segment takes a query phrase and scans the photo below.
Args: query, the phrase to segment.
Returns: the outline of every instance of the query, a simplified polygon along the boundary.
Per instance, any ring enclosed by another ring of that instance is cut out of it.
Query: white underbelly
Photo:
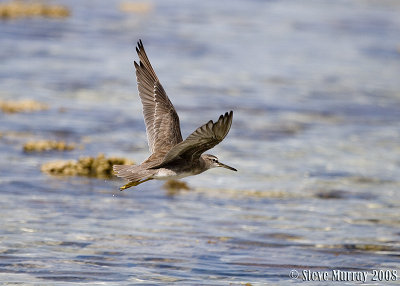
[[[192,175],[191,173],[187,172],[179,174],[179,175],[175,172],[171,170],[162,168],[158,170],[158,172],[154,175],[151,177],[154,179],[160,180],[179,179]]]

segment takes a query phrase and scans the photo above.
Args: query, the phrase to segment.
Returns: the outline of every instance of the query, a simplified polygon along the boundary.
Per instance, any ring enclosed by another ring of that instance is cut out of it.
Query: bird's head
[[[222,167],[233,171],[237,171],[238,170],[234,168],[224,164],[218,161],[218,159],[216,156],[209,154],[204,154],[200,157],[206,162],[207,169],[209,169],[218,167]]]

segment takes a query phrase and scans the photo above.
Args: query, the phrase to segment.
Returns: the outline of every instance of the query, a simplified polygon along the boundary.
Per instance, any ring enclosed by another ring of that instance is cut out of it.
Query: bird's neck
[[[201,155],[199,159],[198,170],[197,169],[198,174],[199,174],[207,170],[208,168],[206,160],[203,159]]]

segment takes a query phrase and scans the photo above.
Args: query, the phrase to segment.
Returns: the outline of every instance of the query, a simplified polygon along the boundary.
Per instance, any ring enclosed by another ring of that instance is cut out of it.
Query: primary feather
[[[170,101],[166,93],[152,67],[145,51],[141,40],[140,40],[136,49],[140,60],[139,64],[134,62],[135,67],[139,93],[143,106],[144,121],[145,122],[149,148],[151,153],[166,153],[170,147],[171,148],[182,141],[182,137],[180,129],[179,117],[173,105]]]

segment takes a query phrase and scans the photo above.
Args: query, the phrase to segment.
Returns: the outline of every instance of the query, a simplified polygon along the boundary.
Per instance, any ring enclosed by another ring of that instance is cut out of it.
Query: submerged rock
[[[96,157],[82,157],[77,160],[62,160],[47,162],[41,166],[41,171],[52,175],[75,176],[83,176],[103,178],[109,178],[113,176],[112,166],[116,164],[134,164],[131,160],[123,158],[115,157],[106,158],[103,154],[100,154]]]
[[[67,7],[59,5],[52,5],[44,3],[33,1],[27,1],[29,2],[21,1],[12,1],[5,3],[0,3],[0,19],[11,19],[33,17],[37,17],[60,18],[64,18],[70,16],[70,11]]]
[[[184,181],[174,180],[168,180],[163,186],[166,191],[167,189],[168,194],[171,195],[175,195],[180,192],[178,191],[186,190],[190,190],[190,187]]]
[[[68,144],[63,141],[47,140],[40,140],[38,141],[30,141],[25,143],[23,147],[24,152],[32,152],[55,151],[68,151],[76,149],[74,144]]]
[[[153,5],[151,3],[145,2],[123,2],[119,5],[119,9],[124,12],[129,13],[146,13],[152,10],[153,9]]]
[[[47,110],[49,105],[29,99],[25,99],[25,100],[14,101],[10,100],[6,101],[2,100],[0,100],[0,108],[3,112],[8,113],[30,112],[36,111]]]

